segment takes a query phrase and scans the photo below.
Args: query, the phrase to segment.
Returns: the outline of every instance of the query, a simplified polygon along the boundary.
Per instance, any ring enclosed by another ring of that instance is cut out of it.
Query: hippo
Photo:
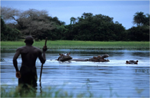
[[[107,60],[105,59],[103,59],[109,57],[109,55],[107,54],[105,54],[101,56],[99,54],[96,58],[95,55],[93,58],[87,59],[87,61],[100,62],[109,62],[108,58]]]
[[[138,64],[138,59],[137,61],[131,60],[127,61],[126,60],[126,64]]]
[[[72,59],[72,61],[86,61],[99,62],[109,62],[109,60],[103,59],[109,57],[109,56],[110,55],[106,54],[101,56],[99,54],[96,58],[96,56],[93,56],[93,58],[87,59]]]
[[[71,54],[69,53],[65,54],[58,54],[60,55],[57,60],[60,61],[64,62],[65,61],[69,61],[73,58],[69,55]]]

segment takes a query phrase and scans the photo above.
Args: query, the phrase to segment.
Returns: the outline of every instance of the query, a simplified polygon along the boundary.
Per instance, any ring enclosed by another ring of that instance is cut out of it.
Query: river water
[[[89,50],[83,49],[57,49],[53,50],[53,49],[47,51],[46,56],[47,59],[45,64],[44,64],[41,83],[42,83],[42,90],[44,91],[48,91],[48,88],[51,87],[61,88],[64,91],[71,93],[77,94],[84,93],[88,96],[92,93],[92,97],[103,97],[101,98],[109,97],[113,98],[112,97],[116,98],[117,97],[121,98],[126,97],[135,98],[149,98],[149,86],[150,82],[149,84],[150,69],[149,71],[150,63],[149,50],[111,50],[107,49],[105,50],[87,49]],[[16,77],[15,76],[15,69],[13,66],[12,59],[15,53],[15,50],[8,50],[10,51],[5,51],[1,53],[1,86],[3,87],[7,85],[7,89],[18,85],[18,81]],[[75,59],[79,58],[84,59],[93,58],[91,57],[105,54],[109,54],[108,58],[111,62],[91,62],[87,61],[85,62],[81,61],[75,62],[77,61],[65,62],[59,62],[55,59],[57,59],[59,55],[59,53],[68,53],[68,52],[72,53],[70,55]],[[40,72],[41,64],[39,60],[38,59],[36,63],[38,76],[39,78]],[[135,64],[125,64],[126,60],[137,60],[139,61],[137,65]],[[19,56],[18,62],[19,68],[21,64],[21,59]],[[38,82],[37,92],[40,92],[40,87]]]

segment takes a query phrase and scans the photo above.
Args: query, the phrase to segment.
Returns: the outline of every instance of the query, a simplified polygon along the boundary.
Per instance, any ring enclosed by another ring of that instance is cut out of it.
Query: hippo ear
[[[138,62],[138,61],[139,60],[135,61]]]
[[[128,60],[127,62],[126,60],[126,64],[129,64]]]
[[[59,53],[60,57],[62,54]]]

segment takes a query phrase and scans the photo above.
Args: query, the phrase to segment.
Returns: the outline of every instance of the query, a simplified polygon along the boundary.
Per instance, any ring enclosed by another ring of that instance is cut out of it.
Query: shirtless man
[[[42,56],[42,52],[41,50],[37,48],[32,46],[33,42],[34,42],[32,37],[29,36],[28,38],[27,36],[24,42],[26,43],[26,46],[21,47],[17,49],[15,54],[13,58],[13,64],[16,70],[16,77],[19,78],[19,85],[22,84],[20,85],[25,85],[27,84],[32,86],[35,87],[37,86],[37,79],[36,64],[35,66],[36,62],[36,59],[39,58],[39,60],[40,60],[42,64],[44,64],[46,60],[45,53],[47,49],[47,48],[45,45],[43,48],[43,54]],[[18,68],[17,58],[18,58],[21,53],[22,63],[20,70],[20,72]]]

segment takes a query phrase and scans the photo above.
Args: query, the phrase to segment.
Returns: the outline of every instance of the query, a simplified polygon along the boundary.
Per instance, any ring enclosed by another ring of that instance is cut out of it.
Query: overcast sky
[[[106,15],[110,17],[113,17],[114,22],[117,21],[120,23],[127,29],[132,28],[130,27],[135,26],[133,23],[133,18],[136,12],[144,12],[144,14],[149,14],[149,0],[141,0],[134,1],[136,0],[131,1],[125,0],[123,1],[119,0],[115,1],[111,0],[107,0],[103,1],[104,0],[88,1],[78,1],[80,0],[72,1],[62,1],[64,0],[57,1],[59,0],[51,1],[52,0],[43,1],[37,0],[39,1],[25,1],[27,0],[22,1],[18,0],[19,1],[11,1],[13,0],[6,1],[2,0],[1,2],[1,6],[10,7],[22,10],[24,11],[30,9],[44,10],[48,11],[49,15],[49,16],[56,17],[54,16],[58,17],[59,20],[64,22],[67,24],[71,23],[70,22],[70,18],[73,17],[78,18],[76,17],[81,17],[81,16],[84,12],[88,13],[92,13],[94,15],[99,14]]]

